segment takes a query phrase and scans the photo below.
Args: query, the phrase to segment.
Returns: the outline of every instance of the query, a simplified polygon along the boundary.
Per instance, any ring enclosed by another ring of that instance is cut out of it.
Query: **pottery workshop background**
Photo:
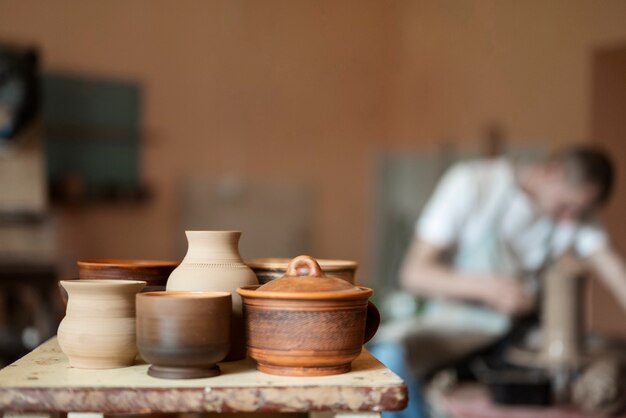
[[[208,218],[204,229],[241,228],[243,256],[293,256],[304,250],[317,257],[354,259],[360,262],[358,277],[362,283],[375,283],[376,219],[380,157],[387,154],[430,153],[450,146],[479,150],[488,129],[498,125],[512,145],[551,149],[561,144],[591,138],[601,129],[594,121],[594,60],[605,51],[626,46],[625,1],[439,1],[351,1],[171,1],[151,0],[127,2],[0,0],[0,41],[34,45],[40,50],[42,71],[130,81],[140,87],[140,176],[151,192],[145,201],[49,206],[55,222],[53,256],[62,277],[74,276],[76,259],[94,257],[181,259],[184,246],[185,213],[200,223],[205,206],[188,207],[195,185],[209,185],[236,203],[240,190],[257,190],[254,200],[264,204],[246,207],[245,201],[230,211],[228,204]],[[259,252],[274,240],[295,253],[268,254]],[[284,232],[292,225],[305,225],[287,238]],[[264,225],[247,234],[246,225]],[[236,213],[248,220],[238,226]],[[283,215],[285,207],[298,214]],[[203,204],[211,211],[210,199]]]

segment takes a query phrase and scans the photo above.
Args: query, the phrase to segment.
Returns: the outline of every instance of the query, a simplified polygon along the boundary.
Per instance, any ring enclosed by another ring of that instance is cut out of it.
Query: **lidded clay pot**
[[[271,374],[297,376],[332,375],[350,371],[352,361],[360,354],[363,344],[373,337],[380,323],[380,316],[375,306],[368,300],[374,291],[368,288],[355,286],[339,278],[325,276],[315,259],[308,256],[298,256],[290,262],[285,276],[260,286],[248,286],[237,289],[243,300],[246,325],[248,353],[257,363],[257,370]]]
[[[128,280],[64,280],[59,283],[69,293],[66,314],[58,329],[58,342],[61,349],[68,357],[70,366],[77,368],[97,369],[118,368],[130,366],[134,363],[137,352],[135,330],[135,295],[145,287],[146,281]]]
[[[231,347],[225,361],[231,361],[243,359],[246,354],[245,334],[241,298],[235,293],[238,287],[259,283],[254,273],[243,261],[238,248],[241,231],[186,231],[188,242],[188,250],[180,265],[170,274],[166,287],[166,291],[224,291],[232,293]]]

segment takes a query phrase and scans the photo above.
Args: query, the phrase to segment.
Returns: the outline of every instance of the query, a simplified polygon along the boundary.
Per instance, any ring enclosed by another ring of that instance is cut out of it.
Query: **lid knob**
[[[285,276],[298,277],[323,277],[325,276],[320,266],[316,260],[312,257],[306,255],[302,255],[292,259],[287,268]]]
[[[340,278],[327,276],[313,257],[301,255],[293,259],[289,264],[285,275],[280,278],[265,283],[255,291],[260,292],[310,293],[320,294],[326,292],[353,292],[362,293],[361,289]]]

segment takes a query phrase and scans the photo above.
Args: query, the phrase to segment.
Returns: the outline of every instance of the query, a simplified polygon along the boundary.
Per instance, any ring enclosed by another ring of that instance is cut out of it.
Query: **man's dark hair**
[[[602,205],[608,201],[612,191],[614,182],[614,168],[612,160],[606,152],[596,147],[587,145],[579,145],[567,148],[557,153],[552,157],[552,161],[561,164],[568,179],[581,184],[590,184],[596,187],[598,191],[597,204]]]

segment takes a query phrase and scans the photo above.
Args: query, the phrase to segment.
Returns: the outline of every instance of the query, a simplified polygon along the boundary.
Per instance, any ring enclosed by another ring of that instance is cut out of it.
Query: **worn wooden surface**
[[[146,372],[148,366],[140,361],[128,368],[104,370],[83,370],[70,368],[66,357],[59,348],[55,337],[26,356],[0,371],[0,411],[37,412],[41,411],[127,413],[172,412],[277,412],[322,411],[373,411],[402,409],[406,403],[406,390],[402,380],[386,368],[365,350],[354,362],[352,372],[343,375],[319,377],[287,377],[267,375],[255,370],[253,361],[249,360],[221,364],[222,375],[214,378],[186,380],[166,380],[149,377]]]

